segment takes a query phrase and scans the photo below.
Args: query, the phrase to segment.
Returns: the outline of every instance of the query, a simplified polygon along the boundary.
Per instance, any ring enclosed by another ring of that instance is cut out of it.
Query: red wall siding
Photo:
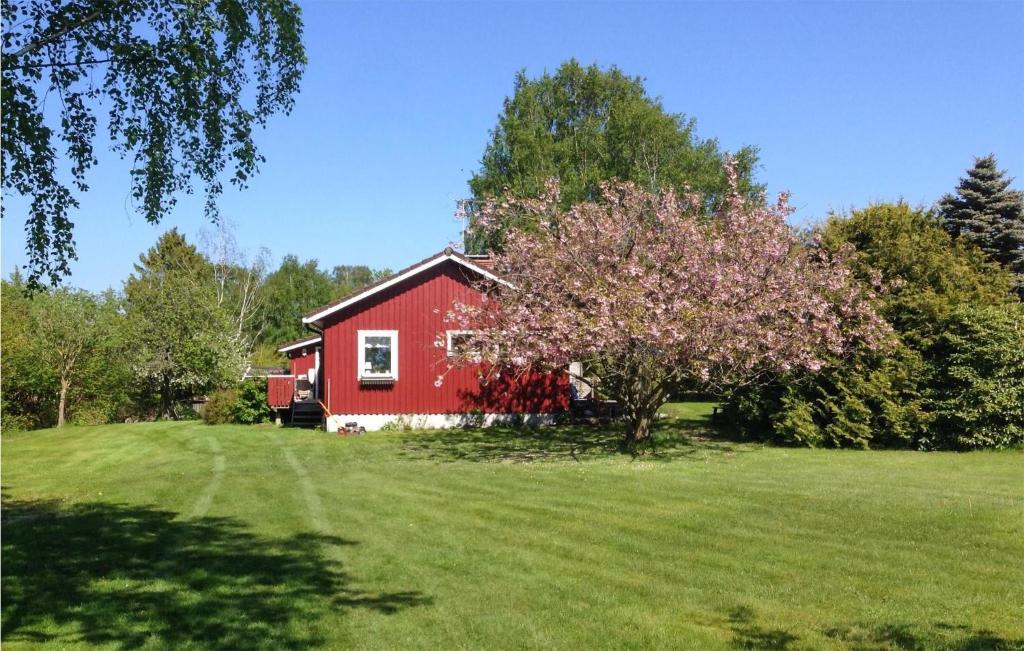
[[[536,375],[517,381],[508,377],[481,387],[475,368],[454,369],[447,374],[441,387],[435,387],[434,380],[446,370],[445,349],[434,346],[436,335],[452,327],[443,320],[455,300],[467,303],[478,303],[479,295],[468,283],[467,274],[471,273],[456,263],[446,262],[330,317],[324,328],[323,347],[324,388],[329,409],[334,413],[363,414],[462,413],[477,410],[492,413],[547,413],[567,410],[569,400],[568,382],[566,374]],[[392,386],[361,386],[357,378],[358,330],[398,330],[398,379]]]
[[[272,376],[267,378],[267,387],[268,405],[273,408],[281,408],[290,407],[294,392],[294,379],[289,376]]]
[[[316,359],[315,350],[318,344],[309,346],[289,352],[289,370],[292,375],[305,375],[309,369],[315,367],[315,361]],[[303,357],[303,350],[308,354]]]

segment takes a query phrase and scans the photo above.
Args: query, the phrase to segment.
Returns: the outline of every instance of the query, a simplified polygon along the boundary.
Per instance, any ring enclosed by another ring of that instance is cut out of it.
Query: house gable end
[[[427,285],[443,276],[465,286],[475,295],[479,295],[479,291],[473,286],[482,277],[476,272],[450,261],[445,261],[376,292],[337,310],[322,318],[317,324],[324,331],[342,322],[376,310],[389,303],[400,303],[422,286]],[[443,317],[453,306],[450,302],[445,305],[441,297],[437,297],[437,305],[428,306],[428,309],[440,309]],[[399,308],[396,304],[396,309],[409,309],[404,305]]]
[[[442,252],[413,265],[350,296],[318,308],[304,316],[303,323],[323,326],[325,318],[416,277],[438,266],[454,263],[480,276],[501,284],[510,285],[481,265],[480,261],[455,252],[449,247]]]

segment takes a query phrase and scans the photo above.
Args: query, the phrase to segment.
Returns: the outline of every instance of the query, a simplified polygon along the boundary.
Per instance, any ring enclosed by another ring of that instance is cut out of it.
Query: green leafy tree
[[[340,298],[356,292],[392,274],[390,269],[376,270],[364,265],[337,265],[331,271],[334,298]]]
[[[301,337],[310,333],[301,323],[302,316],[314,308],[353,293],[392,274],[389,269],[376,270],[366,266],[336,265],[329,273],[319,268],[316,260],[300,261],[295,255],[286,255],[277,269],[268,275],[263,286],[262,317],[260,324],[261,340],[266,347],[275,349],[280,343]]]
[[[929,446],[962,449],[986,447],[1004,447],[1024,444],[1024,304],[1018,303],[984,306],[963,305],[952,312],[943,320],[942,333],[926,353],[935,371],[928,397],[935,415],[934,439],[927,442]]]
[[[286,255],[278,268],[268,275],[264,284],[264,306],[262,332],[262,340],[273,347],[283,342],[298,338],[309,332],[302,327],[301,319],[304,314],[317,306],[330,302],[335,293],[331,278],[318,268],[316,259],[302,262],[294,255]]]
[[[32,324],[38,343],[39,360],[48,367],[58,382],[57,427],[65,425],[69,392],[80,382],[85,371],[89,368],[91,359],[102,347],[105,324],[100,312],[100,305],[93,296],[86,292],[58,289],[52,292],[36,294],[32,302],[33,312]]]
[[[832,250],[849,243],[857,249],[856,270],[863,282],[873,282],[877,273],[888,286],[882,310],[884,315],[907,342],[916,349],[922,349],[929,344],[942,319],[958,306],[964,304],[991,305],[1009,302],[1013,278],[974,247],[962,241],[954,240],[943,230],[943,221],[932,212],[911,208],[905,203],[873,205],[854,212],[848,217],[832,216],[821,229],[822,243]]]
[[[936,365],[935,347],[948,336],[949,316],[959,309],[1004,306],[1011,302],[1012,277],[974,246],[950,239],[936,215],[901,204],[877,204],[843,217],[831,217],[818,233],[822,245],[833,251],[852,244],[857,252],[853,269],[863,283],[874,284],[880,280],[886,287],[879,310],[895,330],[893,345],[883,354],[859,349],[846,358],[833,358],[818,375],[788,373],[765,385],[732,390],[726,408],[749,433],[759,436],[769,434],[782,442],[839,447],[960,447],[934,434],[939,416],[934,396],[947,392],[952,397],[963,390],[940,379],[942,372]]]
[[[668,187],[681,191],[699,191],[706,197],[709,210],[723,198],[728,186],[723,153],[715,139],[700,139],[696,134],[694,120],[681,114],[666,112],[659,99],[648,95],[641,77],[630,77],[614,66],[604,71],[595,65],[585,67],[571,59],[554,72],[530,80],[524,70],[517,74],[513,95],[507,98],[482,158],[480,170],[468,182],[475,201],[512,194],[529,197],[540,195],[548,178],[559,179],[563,208],[598,197],[601,182],[613,179],[632,181],[650,191]],[[763,189],[752,181],[757,161],[757,149],[746,146],[734,154],[741,190],[751,195]],[[502,230],[491,230],[485,238],[479,229],[467,229],[466,251],[477,252],[502,246]]]
[[[91,353],[86,357],[82,369],[82,378],[70,395],[72,407],[71,420],[78,424],[98,424],[120,420],[128,416],[136,416],[138,411],[135,407],[135,395],[136,375],[132,363],[135,346],[130,335],[123,297],[110,289],[93,296],[97,307],[94,327],[95,337]]]
[[[110,421],[129,408],[130,368],[124,353],[128,345],[124,335],[124,321],[119,296],[109,291],[98,295],[61,288],[55,289],[46,288],[28,295],[20,274],[14,273],[10,281],[3,281],[2,344],[3,372],[3,415],[5,426],[29,429],[54,425],[62,426],[68,421],[98,423]]]
[[[222,172],[231,168],[230,183],[243,188],[263,160],[255,145],[252,132],[276,113],[291,111],[306,60],[299,6],[290,0],[224,0],[217,2],[173,2],[169,0],[3,0],[2,138],[2,187],[31,199],[27,221],[28,281],[33,285],[46,278],[55,284],[69,272],[69,262],[76,258],[71,213],[78,204],[75,194],[87,191],[87,172],[96,162],[97,109],[103,101],[113,151],[132,160],[132,197],[148,222],[157,223],[173,208],[177,191],[190,191],[194,178],[203,184],[208,216],[217,216],[216,199],[222,191]]]
[[[974,167],[967,171],[967,176],[960,179],[955,193],[945,195],[937,205],[947,231],[955,238],[961,238],[981,248],[989,257],[1017,275],[1016,290],[1024,299],[1024,192],[1011,190],[1009,186],[1014,181],[999,169],[994,155],[976,159]]]
[[[58,388],[58,381],[50,367],[40,363],[37,340],[33,328],[32,302],[26,293],[26,285],[22,276],[16,270],[9,280],[3,280],[0,285],[2,307],[0,313],[0,416],[4,430],[19,429],[32,429],[51,426],[55,423]]]
[[[235,332],[233,322],[219,304],[210,262],[176,230],[172,229],[160,237],[156,245],[143,255],[125,285],[125,291],[132,336],[138,352],[138,375],[147,382],[147,392],[158,397],[158,412],[161,417],[176,417],[175,407],[183,400],[238,381],[245,366],[245,345]]]

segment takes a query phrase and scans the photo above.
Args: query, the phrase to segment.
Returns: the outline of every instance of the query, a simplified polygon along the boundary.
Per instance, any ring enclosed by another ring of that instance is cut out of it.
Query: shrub
[[[105,424],[111,422],[111,410],[107,405],[99,403],[88,403],[88,404],[77,406],[71,414],[70,423],[77,425],[96,425]]]
[[[0,418],[0,429],[4,433],[9,433],[19,431],[27,431],[36,428],[37,420],[18,414],[3,414]]]
[[[177,420],[199,420],[203,418],[199,411],[190,403],[185,403],[174,407],[174,413]]]
[[[239,393],[237,389],[233,388],[224,388],[212,392],[209,396],[202,413],[203,419],[207,424],[222,424],[234,422],[235,407],[239,398]]]
[[[955,311],[944,320],[942,333],[928,352],[935,370],[929,402],[936,415],[934,438],[924,442],[930,447],[965,449],[984,447],[1006,447],[1024,444],[1024,304],[1017,303],[1000,306],[979,307],[965,306]]]
[[[923,449],[959,449],[1013,445],[1021,441],[1024,430],[1024,359],[1020,303],[1010,298],[1011,278],[973,248],[951,240],[931,214],[900,204],[872,206],[845,218],[832,217],[821,230],[822,241],[830,248],[852,243],[858,251],[856,272],[863,282],[871,282],[876,270],[889,287],[882,299],[882,312],[894,328],[894,347],[882,354],[865,351],[834,359],[817,374],[787,373],[773,378],[766,385],[733,389],[726,399],[726,413],[748,434],[791,444],[836,447],[911,447]]]
[[[411,423],[400,417],[386,422],[380,427],[380,431],[403,431],[411,429]]]
[[[254,424],[267,421],[271,416],[271,411],[266,402],[266,380],[259,379],[245,380],[236,387],[220,389],[210,394],[203,412],[203,420],[209,424],[235,423],[240,424]]]
[[[237,395],[232,414],[233,422],[241,424],[255,424],[271,420],[272,413],[267,403],[267,379],[251,379],[245,381],[238,387]]]

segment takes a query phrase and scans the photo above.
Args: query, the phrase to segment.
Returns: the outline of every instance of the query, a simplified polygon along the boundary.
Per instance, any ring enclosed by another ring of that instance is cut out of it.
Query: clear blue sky
[[[727,150],[749,143],[761,147],[761,178],[772,192],[790,189],[800,222],[881,199],[929,204],[952,187],[977,155],[991,153],[1024,185],[1024,1],[1011,2],[804,3],[541,4],[305,3],[304,8],[309,65],[293,114],[275,119],[257,139],[268,160],[247,191],[227,190],[221,204],[244,248],[270,248],[275,264],[285,252],[319,260],[322,266],[360,264],[397,269],[459,240],[460,225],[452,216],[456,200],[468,194],[466,182],[477,164],[517,69],[536,75],[571,57],[645,76],[649,92],[662,98],[667,109],[697,118],[699,135],[717,137]],[[128,168],[112,154],[103,154],[75,219],[79,256],[69,283],[94,290],[120,285],[140,253],[173,224],[192,237],[204,227],[200,197],[183,197],[173,215],[154,228],[130,207]],[[7,215],[2,224],[3,275],[23,262],[23,201],[6,195]]]

